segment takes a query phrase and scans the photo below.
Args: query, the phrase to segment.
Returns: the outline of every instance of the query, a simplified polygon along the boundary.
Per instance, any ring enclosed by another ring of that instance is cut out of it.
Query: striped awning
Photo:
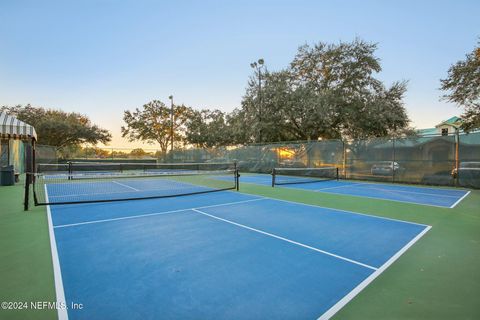
[[[24,139],[28,139],[32,138],[37,140],[37,135],[35,131],[34,127],[21,121],[14,117],[6,114],[6,112],[0,112],[0,136],[3,138]]]

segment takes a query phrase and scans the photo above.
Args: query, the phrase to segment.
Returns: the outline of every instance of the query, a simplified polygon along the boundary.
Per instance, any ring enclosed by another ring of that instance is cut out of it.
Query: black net
[[[56,167],[44,165],[38,165],[43,171],[34,175],[34,197],[36,205],[102,202],[170,197],[204,193],[238,188],[238,174],[234,164],[165,164],[159,165],[145,164],[141,165],[137,164],[120,169],[120,164],[76,164],[71,163],[64,165],[60,165]]]
[[[53,146],[43,145],[37,145],[39,144],[35,145],[35,161],[38,163],[57,163],[58,161],[57,148]]]
[[[279,185],[295,184],[312,183],[331,180],[338,180],[339,175],[338,172],[338,168],[334,167],[323,167],[321,168],[274,168],[272,172],[272,186]]]
[[[70,164],[66,163],[37,163],[36,165],[35,172],[37,173],[52,174],[64,174],[65,176],[69,174],[70,170]]]
[[[129,173],[130,174],[159,174],[182,173],[201,173],[206,171],[227,170],[232,170],[236,168],[235,163],[214,163],[210,162],[206,163],[138,163],[134,162],[122,163],[109,163],[87,162],[70,162],[69,165],[71,175],[73,178],[77,177],[93,175],[108,175]]]

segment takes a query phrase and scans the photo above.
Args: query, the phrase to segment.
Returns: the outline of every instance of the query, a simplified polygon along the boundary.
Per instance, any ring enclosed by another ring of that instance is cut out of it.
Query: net
[[[296,184],[311,183],[322,182],[320,181],[338,180],[338,167],[323,167],[321,168],[275,168],[272,172],[272,186],[279,185]]]
[[[33,185],[35,205],[70,204],[160,198],[198,194],[226,190],[239,189],[238,172],[233,164],[127,164],[121,164],[99,164],[70,163],[54,165],[37,165],[38,172],[34,174]]]
[[[149,163],[127,162],[123,163],[87,162],[70,162],[61,164],[38,164],[36,172],[48,175],[63,175],[70,179],[90,178],[91,177],[121,175],[127,174],[136,175],[146,174],[150,175],[176,173],[199,173],[208,171],[225,170],[232,170],[236,169],[236,163]]]
[[[35,151],[35,160],[39,163],[57,163],[58,159],[57,148],[53,146],[36,144],[34,149]]]

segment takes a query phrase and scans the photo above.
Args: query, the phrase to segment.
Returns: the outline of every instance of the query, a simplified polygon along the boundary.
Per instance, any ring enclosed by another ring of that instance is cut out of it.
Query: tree
[[[260,93],[258,82],[259,73],[256,71],[254,76],[250,77],[246,91],[242,101],[242,110],[236,114],[243,117],[243,122],[239,128],[245,131],[244,137],[247,142],[266,142],[273,141],[292,140],[294,136],[289,130],[285,120],[286,114],[291,106],[291,89],[288,82],[288,72],[271,72],[264,70],[262,77],[262,88]],[[259,104],[261,95],[261,107]]]
[[[357,39],[349,43],[342,42],[338,44],[319,43],[312,47],[305,45],[299,48],[298,52],[290,66],[294,85],[300,87],[305,87],[315,92],[320,101],[321,109],[315,108],[318,113],[318,120],[326,120],[319,124],[325,126],[319,133],[321,138],[363,138],[383,136],[408,127],[409,121],[408,116],[402,102],[403,96],[406,91],[406,81],[394,82],[390,88],[387,88],[373,75],[381,71],[380,60],[374,55],[377,45]]]
[[[171,127],[170,113],[171,109],[162,102],[157,100],[153,100],[142,107],[142,109],[136,108],[134,112],[128,111],[124,111],[124,115],[123,119],[127,125],[121,127],[122,137],[128,137],[129,141],[133,141],[140,140],[149,143],[158,143],[163,154],[166,154],[170,143],[171,137],[170,131]],[[190,116],[192,110],[183,105],[173,107],[173,138],[175,143],[179,143],[185,140],[186,123]]]
[[[107,158],[111,156],[109,151],[107,150],[95,147],[86,147],[81,149],[81,156],[85,156],[91,158]]]
[[[1,109],[14,116],[18,119],[32,125],[35,129],[38,135],[38,143],[57,147],[59,149],[74,147],[84,143],[96,144],[100,142],[107,143],[111,140],[111,135],[108,130],[100,128],[96,125],[92,124],[88,117],[74,112],[67,113],[61,110],[51,109],[47,109],[40,107],[33,107],[29,104],[25,106],[18,105],[14,107],[2,107]]]
[[[203,148],[208,148],[227,145],[232,142],[230,131],[226,122],[226,114],[216,109],[214,110],[204,109],[199,111],[192,111],[190,119],[187,121],[186,140],[190,143]]]
[[[246,121],[245,111],[239,108],[235,108],[231,113],[226,114],[226,118],[227,128],[229,134],[229,138],[230,144],[234,145],[243,144],[250,142],[249,130],[248,129],[249,125]]]
[[[403,96],[406,90],[406,82],[395,82],[388,89],[373,75],[381,71],[379,60],[374,54],[377,46],[357,39],[350,43],[329,44],[319,43],[311,47],[307,45],[301,46],[289,67],[277,72],[264,71],[261,82],[257,70],[250,79],[242,103],[242,108],[238,114],[243,116],[246,140],[252,142],[296,140],[339,139],[365,138],[392,134],[408,127],[409,121],[403,102]],[[261,99],[262,117],[258,116],[259,86],[257,82],[262,84]]]
[[[114,158],[120,158],[125,159],[123,158],[128,158],[128,154],[127,153],[122,151],[118,151],[112,150],[111,153],[111,157]]]
[[[145,156],[150,154],[146,152],[146,151],[141,148],[137,148],[130,151],[130,156],[135,157],[145,157]]]
[[[465,60],[459,61],[450,67],[448,71],[448,78],[441,80],[441,89],[448,92],[443,98],[458,105],[463,107],[465,111],[462,117],[463,123],[462,128],[468,132],[469,131],[480,127],[480,40],[472,52],[467,54]]]

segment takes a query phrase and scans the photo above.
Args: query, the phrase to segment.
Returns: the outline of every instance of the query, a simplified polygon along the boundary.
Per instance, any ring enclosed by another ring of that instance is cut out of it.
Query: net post
[[[459,160],[459,149],[460,139],[459,130],[456,126],[455,129],[455,156],[454,171],[456,174],[454,177],[454,185],[458,187],[459,185]]]
[[[393,136],[392,139],[392,173],[392,183],[395,183],[395,165],[396,157],[395,140],[395,136]]]
[[[68,166],[68,180],[72,180],[73,176],[73,165],[72,161],[68,161],[70,162],[67,162]]]
[[[30,173],[27,172],[26,175],[25,185],[24,198],[24,211],[28,211],[29,207],[29,200],[30,182]]]
[[[336,180],[339,181],[339,169],[340,168],[336,167]]]
[[[25,163],[26,175],[25,179],[24,202],[24,211],[28,211],[29,207],[30,191],[30,185],[32,182],[32,175],[34,171],[33,166],[34,168],[34,153],[35,151],[34,146],[35,142],[32,138],[31,144],[27,144],[26,146],[25,159]]]
[[[342,141],[342,149],[343,155],[342,153],[343,174],[343,178],[346,179],[347,179],[347,146],[345,142],[347,141],[343,140]]]
[[[271,176],[272,174],[272,180],[271,187],[274,187],[275,185],[275,178],[276,174],[275,169],[274,167],[272,170]]]
[[[236,191],[239,191],[239,179],[240,175],[238,169],[236,169],[234,170],[235,178],[235,187]]]

